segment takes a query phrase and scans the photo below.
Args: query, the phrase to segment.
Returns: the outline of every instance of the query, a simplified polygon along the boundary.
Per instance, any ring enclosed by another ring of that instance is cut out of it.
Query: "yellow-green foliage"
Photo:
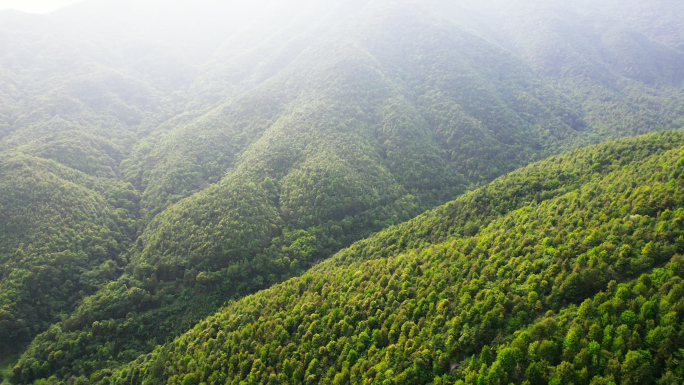
[[[478,275],[467,276],[439,264],[448,286],[433,289],[438,295],[474,282],[470,300],[486,303],[488,289],[503,308],[487,307],[496,336],[481,334],[473,322],[459,326],[465,348],[456,352],[434,347],[408,330],[400,354],[381,343],[371,356],[368,345],[309,351],[296,329],[281,338],[302,348],[299,353],[287,346],[288,382],[348,381],[369,369],[362,362],[383,362],[373,380],[431,382],[454,362],[463,362],[445,382],[490,375],[475,361],[464,362],[467,353],[479,355],[485,343],[495,350],[549,309],[558,312],[601,291],[613,279],[630,280],[678,252],[678,239],[662,239],[659,234],[676,234],[679,215],[678,175],[662,175],[663,170],[675,170],[682,135],[671,133],[576,150],[590,144],[682,126],[684,110],[681,8],[669,1],[573,2],[500,1],[495,8],[486,0],[340,0],[325,2],[293,0],[274,18],[259,19],[240,30],[220,11],[218,23],[177,13],[172,3],[160,17],[133,17],[116,1],[106,13],[84,6],[42,17],[0,11],[0,356],[24,350],[15,381],[96,381],[114,376],[135,383],[148,371],[118,369],[182,334],[226,304],[311,271],[305,280],[340,273],[334,290],[341,295],[356,293],[342,282],[355,280],[356,268],[368,268],[374,291],[387,297],[383,263],[421,279],[410,260],[431,266],[439,261],[422,250]],[[174,368],[157,358],[148,376],[192,384],[209,380],[205,363],[177,358],[163,348]],[[281,382],[279,360],[259,358],[252,381]],[[574,382],[566,363],[550,362],[543,381]],[[431,282],[412,294],[400,281],[394,289],[397,303],[430,297]],[[547,287],[531,293],[524,282],[510,283],[512,272],[524,277],[547,272]],[[535,303],[516,310],[499,302],[501,293]],[[241,379],[253,370],[247,348],[237,357]],[[420,322],[431,310],[404,314],[424,333]],[[312,290],[307,283],[293,291],[293,306]],[[220,358],[216,375],[238,378],[234,368],[231,374]],[[400,315],[393,302],[382,304],[386,317]],[[513,173],[515,169],[565,151],[572,151]],[[480,381],[521,381],[519,374]],[[647,360],[648,355],[630,355],[630,365]],[[602,371],[600,382],[620,381]],[[464,295],[449,301],[452,313]],[[517,360],[515,371],[530,363]]]
[[[116,371],[102,370],[89,374],[85,354],[53,358],[51,354],[79,335],[56,329],[40,337],[20,361],[21,381],[79,371],[97,383],[183,383],[187,381],[233,383],[337,383],[358,382],[428,383],[433,381],[477,383],[479,376],[495,382],[560,381],[584,383],[642,377],[643,362],[647,362],[649,379],[681,378],[675,363],[684,312],[676,298],[681,280],[684,247],[683,134],[672,132],[610,143],[556,157],[521,169],[438,209],[358,243],[302,276],[232,303],[174,341]],[[580,316],[619,330],[624,322],[636,333],[604,354],[594,343],[595,366],[587,354],[591,340],[584,341],[592,326],[572,317]],[[673,343],[664,351],[649,343],[666,325]],[[63,361],[80,364],[53,372],[46,370]],[[660,292],[671,297],[671,306],[652,296]],[[643,300],[618,285],[626,281]],[[643,304],[648,301],[661,304],[661,313]],[[618,296],[613,305],[601,305],[614,294]],[[99,341],[93,328],[93,336],[81,335],[87,341]],[[652,268],[663,265],[667,267],[648,276]],[[98,325],[99,334],[111,330]]]

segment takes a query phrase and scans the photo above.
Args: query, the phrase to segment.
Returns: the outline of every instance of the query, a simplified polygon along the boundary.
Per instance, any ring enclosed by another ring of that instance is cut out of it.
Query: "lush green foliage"
[[[669,133],[620,142],[610,151],[610,144],[553,158],[499,179],[497,189],[511,203],[519,199],[525,203],[502,214],[488,217],[473,234],[451,237],[444,242],[411,247],[388,258],[354,261],[352,247],[334,260],[321,263],[309,273],[228,305],[224,310],[202,322],[180,338],[114,372],[103,370],[90,376],[89,381],[107,383],[402,383],[520,383],[597,384],[620,383],[669,384],[682,382],[679,349],[684,339],[682,297],[682,253],[684,249],[684,157],[680,134]],[[17,369],[26,380],[52,366],[55,360],[45,355],[42,361],[24,357]],[[541,199],[542,186],[517,196],[521,186],[532,185],[544,174],[557,192]],[[473,197],[488,191],[485,187],[453,202],[447,207],[468,207]],[[566,184],[538,171],[555,169],[573,175]],[[428,214],[411,222],[430,227],[436,224]],[[583,172],[586,158],[593,160],[594,172]],[[356,249],[373,247],[374,236]],[[612,156],[621,154],[624,165]],[[598,172],[604,162],[608,169]],[[401,232],[402,226],[388,231]]]
[[[173,342],[119,370],[105,369],[86,377],[95,382],[150,383],[218,382],[277,383],[422,383],[463,380],[467,383],[514,383],[547,381],[582,384],[616,381],[681,381],[675,354],[682,339],[681,277],[684,247],[683,134],[669,133],[617,142],[559,156],[521,170],[465,196],[438,210],[413,220],[408,232],[403,224],[344,251],[302,276],[234,303]],[[23,357],[16,371],[22,381],[61,374],[60,361],[75,362],[61,346],[71,335],[56,329],[41,338],[43,346]],[[451,219],[441,214],[450,208],[481,219],[440,243],[432,243],[429,236],[412,234],[410,228],[432,229],[440,222],[447,226]],[[377,249],[391,232],[425,242],[394,252],[390,258],[364,260],[363,249]],[[608,350],[590,344],[588,335],[593,323],[614,342]],[[87,347],[112,325],[97,323],[90,334],[80,334],[79,340]],[[503,198],[491,200],[491,211],[477,205],[477,197],[494,190]],[[671,261],[664,269],[648,275],[651,268]],[[651,341],[670,337],[669,347]],[[619,286],[615,282],[636,280],[632,284]],[[88,373],[85,361],[76,369]],[[541,177],[550,182],[545,185],[536,183]],[[635,328],[625,337],[627,327]]]
[[[134,216],[125,207],[136,203],[127,199],[137,196],[131,185],[93,178],[50,161],[23,155],[1,157],[0,165],[0,343],[16,340],[26,341],[53,322],[59,313],[71,310],[78,299],[92,293],[102,285],[119,276],[120,254],[129,247],[136,230]]]
[[[485,381],[491,383],[526,380],[531,384],[591,383],[592,385],[616,383],[627,384],[650,384],[655,383],[671,385],[681,383],[684,376],[682,368],[684,331],[682,327],[682,260],[679,256],[663,269],[658,269],[652,274],[641,275],[638,280],[618,285],[612,280],[606,290],[584,301],[579,307],[573,306],[557,315],[549,313],[528,327],[512,335],[507,343],[501,344],[494,350],[487,346],[459,369],[454,377],[461,377],[457,384],[474,384]]]
[[[59,380],[98,378],[173,339],[229,302],[290,279],[371,233],[399,224],[517,168],[549,156],[606,140],[682,126],[684,109],[682,86],[681,8],[669,0],[651,4],[646,13],[638,0],[598,6],[590,1],[549,1],[549,6],[517,0],[492,8],[488,1],[342,0],[333,2],[261,0],[279,8],[248,20],[215,4],[214,17],[203,7],[180,11],[169,4],[167,15],[133,17],[128,2],[102,2],[100,10],[84,5],[43,17],[0,12],[0,356],[26,348],[14,380],[27,381],[53,375]],[[401,256],[429,245],[443,249],[448,242],[486,235],[490,224],[507,217],[522,227],[521,209],[551,202],[623,170],[682,146],[681,134],[669,134],[577,151],[540,163],[472,192],[453,203],[363,241],[314,268],[314,272],[358,266],[368,260]],[[575,299],[557,295],[543,305],[555,311],[596,293],[607,282],[598,281]],[[644,269],[601,259],[611,268],[605,279],[632,279]],[[665,189],[661,200],[643,203],[657,212],[638,213],[650,217],[668,208],[675,192]],[[583,226],[567,222],[567,237],[586,237],[587,217]],[[648,234],[622,242],[640,253]],[[592,216],[591,195],[577,198]],[[609,211],[600,214],[624,221],[624,215]],[[470,259],[484,265],[479,254],[465,253]],[[646,233],[653,224],[634,223]],[[526,318],[504,332],[533,321]],[[602,190],[605,201],[616,197]]]

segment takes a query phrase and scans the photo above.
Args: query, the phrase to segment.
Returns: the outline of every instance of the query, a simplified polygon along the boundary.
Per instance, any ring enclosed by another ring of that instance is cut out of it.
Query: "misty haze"
[[[680,0],[85,0],[0,0],[0,384],[14,384],[347,385],[684,385],[684,2]]]

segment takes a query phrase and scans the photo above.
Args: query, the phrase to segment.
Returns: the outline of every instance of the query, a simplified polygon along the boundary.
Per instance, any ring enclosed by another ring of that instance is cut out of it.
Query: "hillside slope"
[[[445,211],[468,212],[481,219],[479,228],[466,226],[466,234],[447,236],[442,243],[406,231],[404,226],[384,231],[411,239],[415,245],[386,258],[366,260],[363,254],[384,243],[383,233],[296,278],[233,303],[174,341],[118,370],[95,373],[89,380],[102,383],[323,383],[514,383],[604,384],[614,383],[675,384],[683,379],[679,361],[683,339],[682,268],[684,201],[681,194],[684,150],[682,133],[666,133],[620,141],[558,156],[515,172],[494,182],[501,199],[492,201],[492,207],[477,207],[477,197],[489,192],[487,187],[464,196],[437,211],[410,221],[413,227],[452,229]],[[24,381],[40,377],[40,367],[54,363],[25,355],[17,372]],[[535,183],[542,178],[550,183],[546,186]],[[109,332],[104,324],[99,333]],[[46,352],[57,348],[44,346]]]
[[[220,4],[193,7],[178,1],[149,3],[169,8],[143,13],[135,1],[114,2],[91,0],[44,17],[0,12],[0,140],[2,203],[0,218],[12,218],[2,230],[0,288],[11,287],[2,303],[0,345],[7,350],[21,350],[37,335],[26,356],[46,363],[43,348],[56,341],[63,345],[47,366],[32,367],[39,376],[84,376],[127,363],[186,331],[224,304],[291,278],[369,234],[400,223],[531,162],[600,141],[683,126],[681,8],[675,0],[649,1],[650,14],[637,1],[607,2],[598,9],[588,2],[517,0],[494,10],[489,2],[458,1],[372,0],[256,2],[251,6],[270,11],[250,13],[247,7],[234,12]],[[491,218],[514,209],[521,202],[504,197],[504,205],[489,213],[486,195],[479,204],[485,211],[467,216],[414,229],[417,239],[383,232],[385,255],[415,242],[444,242],[451,234],[473,235]],[[539,199],[563,192],[553,182],[539,192]],[[611,158],[592,170],[597,174],[613,167]],[[64,272],[55,272],[64,254],[70,257]],[[45,286],[31,292],[36,273]],[[655,15],[663,15],[660,29],[651,26]],[[672,137],[657,146],[675,146],[679,139]],[[46,281],[40,270],[61,278]],[[584,183],[586,175],[577,175],[572,185]],[[42,256],[22,257],[31,248]],[[105,323],[108,333],[96,332]],[[30,199],[40,190],[40,201]]]
[[[128,210],[134,203],[137,194],[130,184],[104,178],[95,178],[45,159],[24,155],[6,156],[2,155],[0,162],[0,341],[30,341],[31,337],[47,328],[60,313],[72,311],[77,300],[96,291],[102,285],[119,276],[121,254],[130,247],[136,230],[134,213]]]

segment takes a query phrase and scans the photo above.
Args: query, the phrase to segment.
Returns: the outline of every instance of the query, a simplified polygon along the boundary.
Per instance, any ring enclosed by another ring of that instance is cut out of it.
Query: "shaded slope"
[[[121,29],[112,15],[124,15],[132,10],[119,2],[111,7],[108,15],[95,12],[86,3],[74,10],[45,15],[30,15],[17,12],[0,12],[0,178],[2,182],[1,231],[2,246],[0,252],[2,299],[2,331],[0,356],[20,348],[34,336],[71,311],[79,300],[120,276],[126,263],[124,255],[136,238],[140,195],[133,186],[122,180],[118,166],[131,150],[132,145],[162,122],[182,111],[184,100],[182,92],[194,78],[197,63],[193,63],[193,53],[179,51],[149,30],[144,32],[147,19],[127,20],[129,29]],[[169,13],[156,21],[168,26],[178,11],[167,2]],[[126,36],[133,29],[140,34]]]
[[[0,157],[0,263],[2,267],[0,277],[1,334],[0,341],[9,350],[18,342],[27,342],[35,335],[57,320],[59,314],[70,311],[79,299],[92,293],[102,285],[120,274],[120,254],[131,245],[131,235],[135,233],[134,212],[127,211],[126,204],[133,205],[137,195],[132,186],[113,181],[99,180],[43,159],[18,154]]]
[[[681,113],[663,106],[681,103],[682,71],[684,67],[684,55],[676,42],[683,30],[680,22],[684,9],[676,0],[637,2],[604,2],[598,6],[592,2],[530,1],[512,1],[494,7],[492,2],[472,2],[468,5],[482,14],[483,9],[489,16],[480,16],[482,22],[490,27],[487,36],[512,50],[543,76],[555,83],[557,87],[579,106],[585,121],[599,140],[626,134],[636,135],[678,124]],[[653,23],[654,15],[661,15],[657,23]]]

